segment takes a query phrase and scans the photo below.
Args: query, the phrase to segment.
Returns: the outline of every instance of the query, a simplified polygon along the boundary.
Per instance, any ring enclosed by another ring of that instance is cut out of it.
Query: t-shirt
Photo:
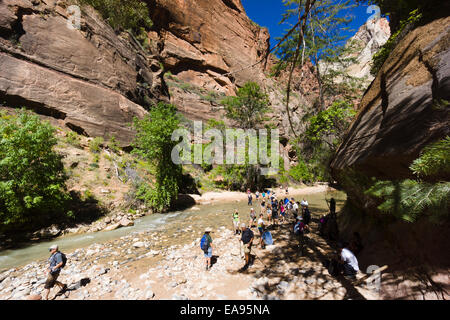
[[[57,252],[55,252],[49,259],[50,264],[50,268],[52,271],[53,272],[59,272],[61,269],[62,268],[57,268],[53,271],[53,266],[54,267],[62,262],[63,262],[62,255],[59,251]]]
[[[355,271],[359,271],[359,268],[357,259],[355,256],[349,249],[345,248],[344,248],[341,253],[341,257],[344,262],[350,264]]]
[[[234,213],[233,216],[234,221],[239,221],[239,217],[238,213]]]
[[[293,209],[295,210],[299,210],[297,209],[299,208],[297,203],[294,203],[293,205]]]
[[[264,220],[261,218],[260,218],[257,223],[258,228],[260,228],[261,226],[261,229],[264,225]]]
[[[302,200],[300,204],[303,206],[308,206],[308,202],[303,200]]]
[[[255,211],[250,211],[250,216],[253,220],[254,219],[256,218],[256,214]]]
[[[242,233],[241,239],[244,244],[246,244],[250,242],[250,241],[254,236],[253,232],[248,228],[247,227]]]

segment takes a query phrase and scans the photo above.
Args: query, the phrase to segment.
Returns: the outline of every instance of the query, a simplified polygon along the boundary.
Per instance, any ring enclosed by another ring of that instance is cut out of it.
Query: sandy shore
[[[247,195],[245,192],[227,191],[221,192],[207,192],[201,195],[194,195],[196,194],[189,195],[195,200],[197,204],[210,204],[216,202],[224,201],[247,200]],[[326,184],[321,185],[309,186],[298,188],[289,188],[289,197],[301,196],[301,195],[325,192],[328,190],[334,190]],[[285,189],[281,190],[277,188],[270,189],[275,191],[276,196],[280,198],[280,194],[282,197],[286,196]],[[255,201],[255,195],[256,194],[252,193],[253,197],[253,201]]]

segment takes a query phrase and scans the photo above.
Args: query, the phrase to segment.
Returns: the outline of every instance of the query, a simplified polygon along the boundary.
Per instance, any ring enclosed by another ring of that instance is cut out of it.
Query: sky
[[[271,38],[271,46],[274,46],[277,42],[274,38],[283,36],[284,32],[289,27],[286,25],[280,25],[279,23],[285,10],[282,0],[241,0],[244,7],[249,18],[261,26],[268,27]],[[361,25],[363,25],[374,12],[367,13],[368,5],[358,3],[357,7],[353,8],[350,13],[354,16],[354,19],[349,26],[351,28],[347,31],[343,31],[343,35],[349,38],[355,34]]]

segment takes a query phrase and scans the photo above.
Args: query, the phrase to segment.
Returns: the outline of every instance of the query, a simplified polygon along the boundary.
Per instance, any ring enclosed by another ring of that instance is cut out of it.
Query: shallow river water
[[[70,252],[79,248],[83,248],[95,243],[103,243],[118,239],[123,236],[129,235],[134,233],[154,231],[155,233],[169,235],[169,239],[163,245],[170,246],[188,243],[200,237],[206,227],[212,227],[215,232],[220,232],[219,228],[223,226],[231,229],[232,225],[231,215],[237,208],[241,219],[248,223],[250,208],[245,201],[218,201],[211,204],[198,205],[190,209],[163,214],[153,214],[134,221],[134,226],[107,231],[77,235],[70,235],[43,242],[24,244],[21,248],[9,250],[0,251],[0,271],[11,268],[17,268],[25,265],[33,261],[48,258],[48,248],[53,244],[57,244],[62,252]],[[294,196],[295,200],[299,201],[303,198],[307,199],[312,215],[325,214],[328,210],[325,200],[335,197],[338,209],[343,205],[346,197],[345,193],[334,191],[332,192],[324,192],[298,196]],[[259,203],[254,201],[253,206],[259,214]]]

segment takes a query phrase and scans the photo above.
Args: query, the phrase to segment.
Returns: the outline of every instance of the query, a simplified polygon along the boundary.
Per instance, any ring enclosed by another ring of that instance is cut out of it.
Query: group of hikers
[[[237,208],[232,215],[234,235],[240,235],[240,244],[244,251],[245,264],[241,270],[247,270],[251,263],[251,251],[255,238],[252,228],[257,228],[259,235],[259,246],[265,250],[265,245],[274,244],[269,230],[270,226],[276,227],[280,224],[287,224],[292,218],[293,222],[292,232],[296,236],[301,254],[305,241],[304,234],[310,231],[311,214],[307,200],[303,198],[300,202],[287,197],[289,189],[285,188],[285,196],[278,199],[276,193],[271,190],[265,190],[260,193],[256,191],[255,196],[260,205],[259,216],[253,207],[250,208],[249,220],[240,217]],[[343,274],[347,278],[354,279],[359,270],[358,261],[356,257],[361,251],[363,247],[360,235],[356,231],[350,242],[338,242],[337,247],[337,255],[329,261],[328,269],[331,275]],[[61,289],[57,295],[66,291],[68,286],[58,281],[61,270],[66,264],[67,258],[59,249],[57,245],[52,245],[49,249],[51,255],[49,259],[49,267],[46,271],[47,279],[44,286],[45,292],[44,298],[48,299],[50,290],[56,285]],[[336,217],[336,202],[332,197],[328,205],[330,210],[329,214],[319,219],[319,231],[320,235],[331,240],[338,240]],[[201,240],[200,245],[206,260],[206,270],[210,270],[212,265],[213,249],[212,229],[207,227]],[[252,193],[248,190],[249,205],[252,205]]]
[[[290,220],[294,220],[292,231],[298,241],[299,253],[302,254],[306,238],[305,233],[310,232],[311,213],[309,207],[308,201],[303,198],[302,201],[297,201],[292,197],[288,198],[288,190],[286,187],[285,194],[281,194],[281,199],[278,199],[277,194],[271,190],[257,191],[255,193],[256,200],[260,205],[260,209],[258,214],[252,206],[250,210],[248,223],[245,217],[241,218],[236,208],[232,214],[232,223],[235,236],[240,234],[240,241],[241,249],[244,248],[245,265],[241,268],[241,272],[247,270],[251,263],[251,249],[255,239],[255,235],[251,228],[257,228],[259,235],[259,245],[261,249],[265,249],[265,244],[272,244],[272,237],[269,230],[269,226],[275,227],[281,224],[289,223]],[[329,270],[333,275],[342,274],[346,277],[354,279],[359,270],[358,261],[356,256],[362,248],[361,239],[358,233],[354,233],[351,243],[341,242],[337,243],[337,255],[331,259],[329,266]],[[328,215],[320,217],[318,222],[320,235],[331,240],[338,240],[338,236],[336,218],[336,201],[332,197],[329,202],[327,201],[330,211]],[[206,260],[206,270],[210,270],[211,266],[212,248],[212,239],[210,234],[212,230],[207,228],[201,242],[201,247],[204,252]],[[247,189],[248,203],[249,206],[253,205],[253,197],[251,192]]]

